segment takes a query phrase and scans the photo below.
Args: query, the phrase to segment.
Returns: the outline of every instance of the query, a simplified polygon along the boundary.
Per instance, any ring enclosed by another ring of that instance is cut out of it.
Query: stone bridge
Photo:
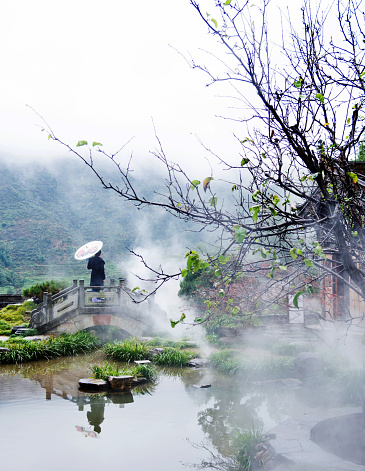
[[[74,280],[73,285],[54,295],[44,293],[42,303],[32,312],[30,326],[37,329],[39,333],[44,334],[75,333],[79,331],[97,326],[113,326],[119,328],[130,336],[139,337],[151,331],[156,323],[164,321],[166,324],[167,318],[166,313],[159,308],[152,297],[148,298],[145,302],[138,304],[139,296],[125,288],[124,280],[120,279],[117,285],[114,280],[110,280],[110,285],[102,287],[98,292],[92,291],[92,287],[84,285],[84,280]]]

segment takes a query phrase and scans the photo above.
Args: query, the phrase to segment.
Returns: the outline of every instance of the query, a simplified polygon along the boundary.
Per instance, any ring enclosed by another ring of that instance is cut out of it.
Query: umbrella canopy
[[[84,245],[77,250],[75,254],[75,259],[78,260],[84,260],[89,258],[96,254],[102,248],[103,244],[103,242],[99,241],[93,241]]]

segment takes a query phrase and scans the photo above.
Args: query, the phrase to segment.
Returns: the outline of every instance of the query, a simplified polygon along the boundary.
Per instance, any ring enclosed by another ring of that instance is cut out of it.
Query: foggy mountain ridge
[[[151,244],[160,246],[167,257],[172,239],[181,239],[181,254],[190,243],[192,247],[201,240],[201,235],[186,232],[187,225],[163,211],[149,207],[139,210],[131,203],[125,201],[112,191],[105,190],[90,169],[80,162],[70,159],[60,159],[50,165],[46,164],[12,164],[0,162],[0,195],[2,204],[0,206],[0,292],[14,292],[34,283],[50,279],[84,279],[88,282],[90,274],[86,268],[86,263],[74,260],[74,254],[78,247],[91,240],[103,240],[103,256],[107,262],[107,278],[125,276],[123,272],[123,263],[130,255],[128,250],[142,244]],[[136,182],[143,185],[143,193],[150,198],[157,186],[163,192],[163,178],[159,181],[150,174],[148,181]]]

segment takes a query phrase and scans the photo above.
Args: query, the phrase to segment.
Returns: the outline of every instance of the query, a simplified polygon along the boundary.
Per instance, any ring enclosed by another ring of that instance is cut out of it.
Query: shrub
[[[46,281],[42,283],[38,283],[28,288],[23,290],[23,296],[29,298],[36,296],[41,302],[43,299],[43,293],[47,292],[48,293],[53,295],[59,292],[67,287],[68,283],[64,281],[59,281],[49,280],[51,281]]]

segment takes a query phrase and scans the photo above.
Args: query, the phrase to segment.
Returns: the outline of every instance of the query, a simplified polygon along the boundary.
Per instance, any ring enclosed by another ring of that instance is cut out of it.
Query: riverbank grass
[[[247,360],[242,354],[232,350],[224,350],[211,354],[210,363],[214,368],[223,373],[239,376],[249,381],[256,380],[271,380],[292,377],[294,366],[294,358],[290,357],[269,357],[255,360],[253,359]]]
[[[116,360],[125,362],[129,362],[148,359],[161,366],[176,366],[181,367],[186,366],[191,359],[197,357],[196,353],[189,350],[172,347],[162,347],[163,351],[150,355],[151,348],[155,348],[148,342],[140,342],[135,339],[128,339],[124,341],[105,344],[103,350],[108,359]]]
[[[89,333],[81,331],[75,334],[63,334],[57,337],[50,337],[49,339],[38,341],[30,341],[19,338],[14,338],[0,343],[0,346],[8,349],[9,351],[0,352],[0,364],[20,363],[42,359],[50,359],[65,356],[75,355],[89,352],[100,347],[100,340],[96,337]]]

